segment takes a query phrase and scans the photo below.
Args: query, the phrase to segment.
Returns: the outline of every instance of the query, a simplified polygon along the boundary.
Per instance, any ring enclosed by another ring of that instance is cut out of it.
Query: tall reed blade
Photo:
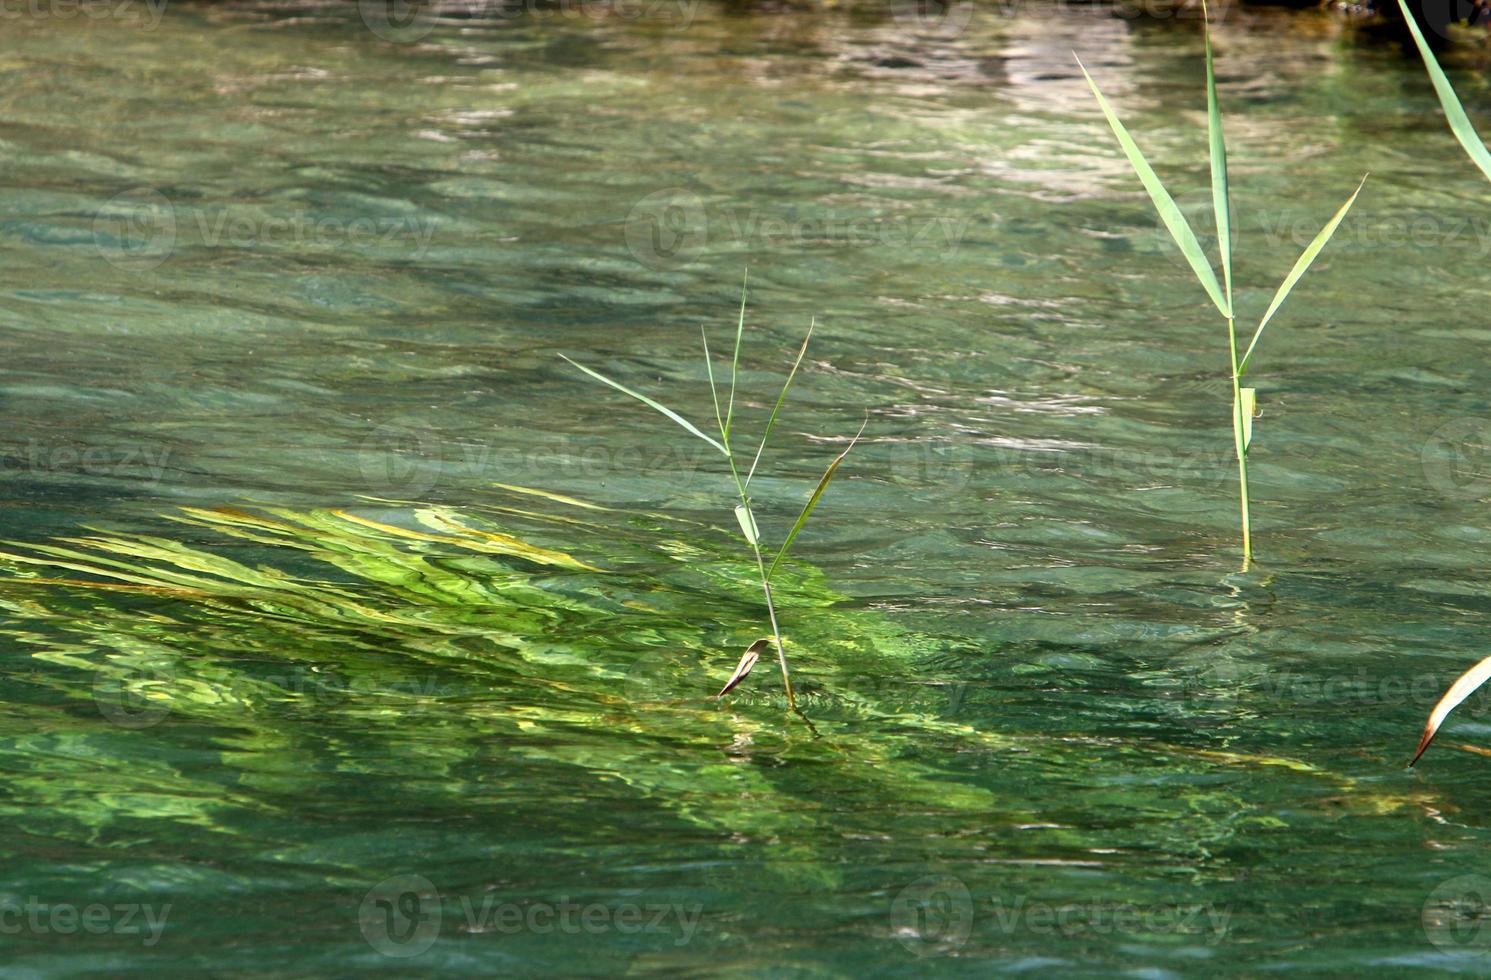
[[[1078,63],[1110,127],[1157,210],[1163,222],[1200,282],[1223,316],[1230,316],[1230,305],[1223,296],[1215,274],[1187,220],[1112,109],[1079,57]]]
[[[1491,155],[1472,124],[1453,88],[1423,36],[1405,0],[1399,0],[1399,5],[1409,30],[1421,55],[1449,125],[1456,138],[1476,165],[1487,178],[1491,180]]]
[[[1218,242],[1227,310],[1232,310],[1232,253],[1230,211],[1230,193],[1228,183],[1225,143],[1216,87],[1207,4],[1202,0],[1208,109],[1208,134],[1212,192]]]
[[[868,420],[866,420],[848,445],[829,465],[793,526],[766,573],[766,579],[770,579],[780,561],[786,556],[791,546],[816,507],[840,465],[852,450],[863,432]]]
[[[1279,287],[1261,320],[1244,355],[1238,369],[1239,374],[1245,373],[1256,345],[1264,330],[1299,280],[1331,238],[1362,190],[1368,175],[1364,175],[1357,188],[1304,250]]]
[[[560,354],[559,356],[583,372],[601,382],[639,401],[664,415],[697,437],[708,443],[725,456],[729,455],[724,445],[705,434],[677,413],[651,398],[634,391],[607,377],[573,360],[566,355]]]

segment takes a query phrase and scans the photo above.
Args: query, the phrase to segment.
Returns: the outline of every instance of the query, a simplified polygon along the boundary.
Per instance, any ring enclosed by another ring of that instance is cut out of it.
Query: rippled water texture
[[[1491,403],[1487,325],[1491,194],[1446,131],[1420,66],[1331,13],[1224,9],[1215,38],[1229,132],[1244,325],[1364,171],[1373,174],[1355,211],[1265,337],[1250,372],[1262,404],[1251,461],[1257,567],[1239,572],[1224,333],[1113,145],[1070,56],[1077,49],[1190,213],[1208,215],[1199,21],[1070,4],[774,13],[655,1],[384,19],[373,6],[63,6],[9,6],[0,53],[0,341],[5,502],[0,920],[8,975],[669,974],[890,975],[1471,974],[1491,971],[1491,932],[1482,926],[1491,784],[1486,698],[1466,703],[1416,773],[1401,768],[1437,691],[1487,650]],[[560,362],[564,351],[702,421],[714,414],[699,352],[701,323],[727,349],[745,270],[751,278],[738,424],[757,432],[810,319],[816,337],[755,488],[764,535],[778,541],[829,459],[870,420],[778,585],[795,676],[818,736],[785,715],[774,665],[764,663],[729,702],[709,700],[764,619],[728,506],[729,479],[707,446]],[[1468,47],[1447,57],[1467,104],[1482,118],[1488,90]]]

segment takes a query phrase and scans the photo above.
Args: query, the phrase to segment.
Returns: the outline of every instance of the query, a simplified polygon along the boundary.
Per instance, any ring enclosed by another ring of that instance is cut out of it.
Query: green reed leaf
[[[867,418],[848,446],[830,463],[767,571],[765,578],[769,581],[776,567],[787,554],[791,546],[811,515],[840,465],[854,447],[868,422]]]
[[[745,505],[736,505],[734,509],[736,518],[746,539],[753,547],[759,545],[759,532],[753,514]]]
[[[793,380],[804,357],[816,323],[815,319],[810,321],[810,327],[777,400],[770,418],[766,426],[751,466],[743,484],[748,487],[755,473],[768,438],[775,424]]]
[[[740,306],[731,371],[731,378],[729,398],[725,419],[722,429],[722,437],[728,442],[729,431],[733,416],[733,407],[735,399],[737,384],[739,355],[742,343],[744,322],[747,299],[748,275],[748,269],[743,275]]]
[[[722,439],[728,439],[722,414],[715,377],[712,366],[712,361],[707,338],[707,331],[701,323],[701,336],[703,340],[704,354],[708,380],[710,385],[714,408],[718,427],[721,433]]]
[[[1256,388],[1245,387],[1239,389],[1241,406],[1240,417],[1242,429],[1242,448],[1245,454],[1250,446],[1253,432],[1253,419],[1257,416]]]
[[[1223,316],[1231,317],[1231,307],[1223,295],[1215,274],[1186,218],[1163,185],[1079,58],[1078,63],[1119,144],[1149,195],[1163,222],[1203,287]]]
[[[1276,292],[1271,303],[1260,322],[1238,367],[1238,375],[1244,374],[1252,354],[1264,330],[1291,291],[1330,239],[1359,195],[1367,178],[1365,174],[1359,186],[1304,250]]]
[[[1203,0],[1204,36],[1208,110],[1208,129],[1212,192],[1224,288],[1229,307],[1232,300],[1232,252],[1230,218],[1230,195],[1227,172],[1225,144],[1217,94],[1207,6]]]
[[[691,423],[675,412],[649,397],[636,392],[573,360],[562,353],[561,358],[597,380],[639,401],[666,416],[694,435],[708,443],[722,454],[728,456],[728,452],[724,446],[701,431]]]
[[[1453,133],[1472,160],[1487,178],[1491,180],[1491,154],[1477,133],[1448,79],[1424,38],[1405,0],[1399,0],[1400,9],[1421,55],[1447,121]]]

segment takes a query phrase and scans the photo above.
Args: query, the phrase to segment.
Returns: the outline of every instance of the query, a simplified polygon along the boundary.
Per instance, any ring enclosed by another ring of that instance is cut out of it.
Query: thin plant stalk
[[[1247,466],[1256,407],[1256,388],[1245,386],[1243,380],[1259,338],[1292,289],[1331,237],[1362,189],[1360,185],[1305,249],[1278,289],[1240,359],[1233,294],[1231,208],[1226,162],[1226,148],[1216,90],[1215,72],[1206,9],[1203,2],[1208,131],[1211,186],[1222,275],[1220,281],[1190,224],[1080,60],[1076,60],[1119,145],[1150,198],[1163,223],[1221,316],[1226,321],[1232,394],[1232,423],[1239,478],[1239,507],[1244,571],[1252,560],[1250,500]]]
[[[777,421],[785,400],[804,358],[815,324],[811,324],[790,370],[744,476],[732,440],[740,350],[743,336],[748,283],[743,281],[740,311],[731,363],[730,391],[722,406],[706,333],[703,340],[705,360],[719,436],[718,440],[707,435],[684,418],[662,404],[560,354],[564,359],[595,379],[651,407],[713,447],[725,457],[739,503],[734,507],[736,520],[749,547],[757,571],[771,629],[771,642],[776,652],[789,709],[805,719],[797,704],[771,586],[771,577],[808,520],[838,468],[863,433],[864,425],[847,446],[829,465],[790,531],[767,565],[749,487],[757,471],[767,441]],[[763,640],[749,646],[735,671],[718,696],[722,697],[747,675],[756,662]]]

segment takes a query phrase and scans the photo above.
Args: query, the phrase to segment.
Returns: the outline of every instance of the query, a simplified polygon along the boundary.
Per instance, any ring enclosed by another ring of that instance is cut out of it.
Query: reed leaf
[[[1427,749],[1443,723],[1452,711],[1491,678],[1491,656],[1477,663],[1455,681],[1432,709],[1413,757],[1408,764],[1409,768],[1415,765]]]
[[[1238,375],[1245,373],[1252,354],[1264,330],[1294,287],[1330,239],[1359,195],[1368,175],[1364,175],[1356,190],[1338,210],[1304,250],[1276,292],[1271,303],[1261,320],[1238,367]]]
[[[1204,39],[1208,110],[1208,129],[1212,192],[1218,241],[1224,288],[1229,309],[1232,302],[1232,255],[1230,213],[1230,194],[1227,171],[1225,143],[1217,94],[1207,7],[1203,0]]]
[[[784,403],[793,380],[804,357],[816,323],[813,319],[796,358],[783,386],[764,431],[750,469],[744,481],[744,486],[749,487],[760,460],[762,453]]]
[[[1399,0],[1399,5],[1409,30],[1422,57],[1450,128],[1471,159],[1486,177],[1491,181],[1491,155],[1479,136],[1433,52],[1426,42],[1405,0]]]
[[[597,380],[637,400],[659,412],[675,422],[692,434],[708,443],[723,455],[729,455],[724,445],[704,433],[677,413],[651,398],[630,389],[579,363],[560,353],[561,358]]]
[[[863,432],[868,420],[866,420],[847,447],[830,463],[765,574],[765,578],[769,581],[777,566],[787,554],[791,546],[814,510],[840,465],[854,447]]]
[[[1224,317],[1232,316],[1230,303],[1222,293],[1215,274],[1187,220],[1103,95],[1079,58],[1078,63],[1097,101],[1128,160],[1149,195],[1163,222],[1203,287]]]

